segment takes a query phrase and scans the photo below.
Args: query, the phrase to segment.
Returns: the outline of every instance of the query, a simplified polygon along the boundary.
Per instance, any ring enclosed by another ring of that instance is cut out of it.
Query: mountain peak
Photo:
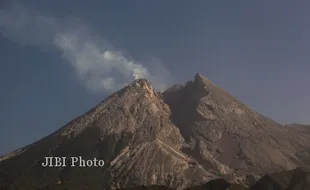
[[[205,77],[201,74],[202,73],[197,72],[195,75],[195,80],[199,80],[207,78]]]
[[[210,80],[200,73],[197,72],[195,75],[194,79],[193,83],[194,81],[194,83],[200,85],[198,84],[205,86],[213,86],[218,88],[220,87],[218,87]]]
[[[134,80],[129,86],[129,87],[133,87],[137,89],[141,89],[147,92],[150,96],[151,97],[153,97],[157,95],[157,94],[153,88],[151,84],[147,79],[143,78],[141,78]],[[126,90],[126,87],[125,88]]]
[[[143,78],[139,78],[135,80],[131,83],[134,84],[134,83],[136,84],[145,85],[143,84],[148,85],[150,86],[151,84],[147,79]]]
[[[144,78],[140,78],[135,80],[129,85],[133,85],[135,86],[144,88],[148,87],[147,88],[153,89],[152,84],[151,86],[151,82]]]

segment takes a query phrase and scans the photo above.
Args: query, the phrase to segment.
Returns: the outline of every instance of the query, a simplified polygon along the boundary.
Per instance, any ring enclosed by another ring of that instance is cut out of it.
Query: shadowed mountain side
[[[262,177],[257,183],[250,187],[245,187],[241,185],[231,184],[222,179],[213,180],[205,184],[195,187],[191,187],[185,190],[310,190],[310,174],[309,170],[299,168],[291,171],[284,171]],[[160,186],[145,186],[143,187],[134,187],[122,189],[120,190],[173,190],[173,189]]]
[[[251,187],[252,190],[282,190],[309,190],[310,188],[310,174],[309,169],[303,168],[299,168],[289,171],[284,171],[276,173],[270,175],[266,175],[259,180],[256,184]]]
[[[166,91],[162,95],[165,101],[170,107],[172,114],[172,120],[179,129],[188,146],[184,147],[183,151],[192,156],[197,160],[206,168],[220,171],[222,175],[229,174],[233,174],[233,178],[235,182],[246,180],[245,174],[249,173],[260,175],[267,172],[274,172],[286,169],[292,169],[296,167],[305,165],[304,159],[300,159],[296,153],[307,150],[310,146],[310,138],[304,138],[300,141],[299,137],[303,135],[299,130],[291,134],[291,130],[253,111],[245,105],[225,91],[201,75],[197,73],[194,81],[190,81],[184,86],[180,85],[176,85]],[[253,176],[251,178],[256,178],[259,176]]]

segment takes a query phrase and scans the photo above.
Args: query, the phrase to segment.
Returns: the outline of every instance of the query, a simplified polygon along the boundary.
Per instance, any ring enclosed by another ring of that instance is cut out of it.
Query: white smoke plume
[[[170,75],[166,68],[158,61],[153,62],[148,68],[142,64],[127,58],[119,51],[114,50],[110,45],[90,29],[87,25],[87,23],[76,18],[57,18],[45,15],[35,10],[29,8],[17,3],[11,3],[10,5],[0,9],[0,33],[5,37],[25,45],[33,45],[43,47],[51,47],[56,48],[62,52],[64,58],[75,70],[78,77],[84,86],[95,92],[110,91],[114,91],[124,86],[134,79],[143,78],[148,78],[156,90],[162,90],[166,88],[167,81],[170,81]]]

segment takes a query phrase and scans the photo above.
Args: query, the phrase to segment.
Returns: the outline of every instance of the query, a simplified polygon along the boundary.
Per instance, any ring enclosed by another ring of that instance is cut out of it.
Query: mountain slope
[[[299,168],[289,171],[284,171],[277,173],[266,175],[260,179],[257,183],[250,187],[246,187],[239,185],[235,184],[231,184],[222,179],[216,179],[204,184],[186,189],[187,190],[268,190],[310,190],[310,174],[309,170]],[[144,187],[140,186],[138,187],[134,187],[123,189],[122,190],[167,190],[170,188],[155,186],[148,186]]]
[[[231,95],[218,87],[198,73],[193,80],[184,85],[176,85],[161,93],[156,93],[148,81],[144,79],[139,79],[107,98],[88,112],[69,123],[54,133],[32,144],[10,154],[0,160],[0,189],[48,189],[52,188],[85,189],[119,188],[134,185],[162,185],[182,189],[218,178],[223,176],[226,180],[246,184],[253,183],[264,173],[307,165],[309,158],[305,152],[309,149],[310,143],[309,139],[302,137],[302,133],[296,129],[293,133],[290,128],[281,125],[251,110]],[[99,158],[105,161],[105,167],[75,167],[43,168],[41,164],[46,156],[81,156],[85,159]]]
[[[293,135],[298,138],[298,141],[305,144],[309,144],[310,134],[310,125],[292,124],[286,126],[289,130],[289,133]],[[298,148],[296,152],[297,152],[296,154],[300,160],[307,165],[310,165],[310,160],[309,158],[310,154],[310,150],[309,146],[306,146],[306,148]]]

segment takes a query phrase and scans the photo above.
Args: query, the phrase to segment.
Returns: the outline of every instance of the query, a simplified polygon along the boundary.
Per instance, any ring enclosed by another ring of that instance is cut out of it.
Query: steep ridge
[[[111,189],[142,185],[163,185],[170,188],[183,189],[222,177],[229,182],[240,183],[247,185],[252,184],[260,177],[268,172],[292,169],[298,166],[310,165],[309,161],[310,139],[305,136],[301,130],[283,126],[253,111],[245,105],[201,75],[196,73],[195,79],[184,85],[175,85],[162,93],[156,93],[149,82],[144,79],[137,80],[109,97],[83,115],[72,121],[52,134],[34,143],[7,155],[0,160],[0,189],[93,189]],[[56,156],[63,157],[82,156],[85,160],[94,158],[103,159],[105,163],[104,167],[63,167],[43,168],[41,164],[46,156]]]

